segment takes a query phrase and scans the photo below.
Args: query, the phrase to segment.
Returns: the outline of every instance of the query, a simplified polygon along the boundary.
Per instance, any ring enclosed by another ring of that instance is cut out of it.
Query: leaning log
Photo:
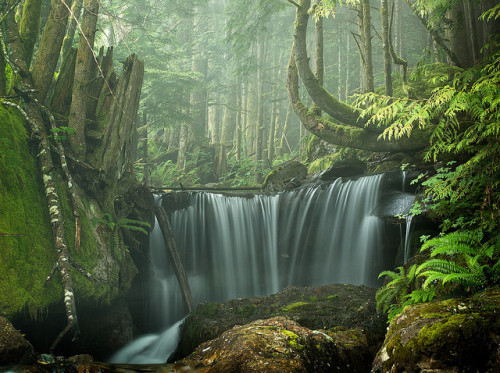
[[[193,308],[193,301],[187,277],[182,264],[178,253],[168,217],[163,207],[157,206],[155,210],[156,216],[163,235],[167,250],[173,266],[175,274],[178,280],[185,305],[189,312],[191,312]]]

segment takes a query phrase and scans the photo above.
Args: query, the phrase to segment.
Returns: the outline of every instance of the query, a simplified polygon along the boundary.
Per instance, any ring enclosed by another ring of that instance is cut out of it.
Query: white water
[[[405,233],[404,250],[404,263],[406,263],[410,257],[410,248],[411,250],[410,241],[410,237],[412,229],[412,224],[413,216],[411,215],[407,215],[406,218],[406,229]]]
[[[340,178],[329,186],[289,191],[274,195],[257,195],[247,198],[226,196],[208,193],[193,193],[188,208],[174,212],[170,216],[172,228],[182,262],[186,270],[195,304],[205,301],[223,301],[238,297],[261,296],[272,294],[287,286],[317,286],[336,282],[376,286],[378,273],[387,267],[387,260],[382,256],[383,222],[374,214],[378,201],[382,175],[344,182]],[[161,331],[185,316],[183,305],[177,281],[169,264],[160,230],[156,226],[151,236],[150,259],[154,266],[150,292],[150,321]],[[115,355],[112,361],[123,363],[148,363],[165,362],[177,343],[178,323],[160,335],[152,335],[141,337]],[[167,335],[171,345],[166,346]]]

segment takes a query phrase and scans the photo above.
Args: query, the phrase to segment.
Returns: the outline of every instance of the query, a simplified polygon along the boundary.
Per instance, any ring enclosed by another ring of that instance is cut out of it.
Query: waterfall
[[[411,250],[410,242],[410,238],[412,227],[412,225],[413,215],[407,215],[405,219],[406,221],[405,239],[404,242],[404,263],[406,263],[410,257],[410,248]]]
[[[376,286],[378,273],[390,266],[392,258],[384,258],[383,249],[384,222],[375,215],[379,201],[382,174],[349,181],[338,179],[333,184],[282,192],[274,195],[231,196],[209,193],[191,193],[189,207],[171,213],[170,218],[173,232],[182,262],[187,274],[195,304],[205,301],[223,301],[238,297],[261,296],[272,294],[287,286],[317,286],[336,282]],[[151,236],[150,258],[154,267],[150,292],[151,321],[161,330],[185,316],[179,288],[167,258],[160,231],[156,226]],[[130,348],[135,360],[128,359],[132,354],[127,352],[114,359],[115,362],[164,361],[171,351],[160,350],[158,357],[151,354],[152,345],[157,344],[157,336],[146,336],[136,341],[136,347]],[[168,333],[175,336],[175,330]]]

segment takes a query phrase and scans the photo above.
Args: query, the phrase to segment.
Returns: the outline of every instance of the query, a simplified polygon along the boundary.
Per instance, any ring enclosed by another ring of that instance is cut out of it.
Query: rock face
[[[369,370],[373,355],[364,333],[358,328],[351,330],[312,330],[301,326],[297,323],[285,317],[275,317],[265,320],[258,320],[243,326],[237,326],[225,332],[218,338],[204,343],[198,347],[194,353],[175,364],[174,368],[180,371],[192,369],[204,372],[240,372],[245,373],[256,372],[365,372]]]
[[[361,176],[366,173],[367,168],[366,164],[358,159],[354,158],[340,160],[336,162],[328,169],[324,171],[320,174],[320,179],[324,181],[330,181],[334,180],[339,177],[348,177]]]
[[[5,318],[0,316],[0,367],[15,364],[25,364],[33,362],[35,359],[35,353],[33,347],[24,337],[19,331],[15,329],[9,321]]]
[[[267,175],[265,180],[263,184],[263,190],[268,191],[281,191],[287,189],[292,189],[297,187],[301,185],[302,181],[306,178],[307,174],[307,167],[299,162],[295,161],[290,161],[274,170]]]
[[[402,314],[392,319],[385,341],[374,362],[372,372],[500,372],[500,289],[496,288],[476,295],[470,298],[454,299],[422,304],[406,308]]]
[[[348,329],[361,328],[370,344],[379,347],[385,335],[386,319],[375,312],[375,289],[360,286],[335,284],[314,288],[290,287],[268,297],[235,299],[222,304],[214,303],[204,303],[199,305],[187,318],[181,328],[179,345],[177,350],[170,359],[174,361],[186,356],[202,343],[218,337],[224,332],[232,328],[236,325],[243,325],[259,319],[266,319],[276,316],[282,316],[296,322],[301,326],[314,330],[322,329],[327,330],[341,326]]]

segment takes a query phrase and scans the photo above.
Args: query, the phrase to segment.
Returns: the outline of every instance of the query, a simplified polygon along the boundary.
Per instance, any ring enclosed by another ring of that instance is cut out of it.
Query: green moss
[[[281,332],[287,336],[287,341],[291,347],[295,348],[293,349],[302,350],[304,347],[305,346],[299,343],[298,342],[299,336],[293,332],[285,329],[281,330]]]
[[[340,295],[338,294],[334,294],[336,295],[331,295],[326,298],[330,301],[332,301],[340,299]]]
[[[202,303],[198,305],[195,312],[199,315],[202,316],[209,318],[214,317],[217,311],[219,304],[220,303],[212,302],[208,302],[206,303]]]
[[[334,162],[340,158],[340,154],[338,153],[333,153],[335,154],[330,154],[317,159],[311,162],[308,167],[308,174],[311,175],[315,174],[318,172],[324,171],[332,166]]]
[[[249,304],[238,308],[237,312],[238,316],[242,317],[243,318],[248,318],[252,316],[255,312],[257,310],[257,306],[253,304]]]
[[[313,305],[311,303],[303,302],[299,301],[288,305],[288,306],[281,308],[282,311],[287,312],[288,312],[299,309],[300,308],[309,307]]]
[[[52,281],[46,289],[44,286],[45,278],[49,273],[56,259],[51,228],[41,178],[35,159],[35,151],[28,146],[28,135],[24,127],[24,119],[13,109],[0,105],[0,260],[0,314],[10,316],[26,308],[34,317],[50,304],[58,300],[62,293],[62,287],[58,281]]]

